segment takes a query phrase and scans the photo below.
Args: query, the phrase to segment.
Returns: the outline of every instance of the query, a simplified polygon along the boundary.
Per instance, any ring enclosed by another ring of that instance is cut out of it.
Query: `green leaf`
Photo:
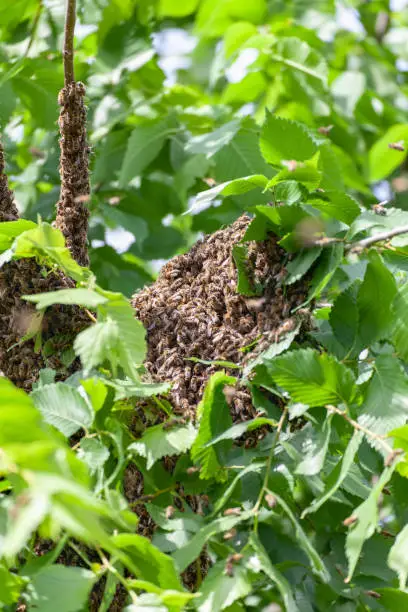
[[[213,566],[203,582],[200,586],[200,596],[195,603],[199,612],[218,612],[230,607],[234,602],[247,596],[252,590],[252,585],[247,570],[242,562],[234,565],[232,576],[225,574],[225,561],[220,561]]]
[[[402,164],[407,154],[408,138],[408,124],[398,124],[389,128],[385,134],[378,140],[374,143],[369,152],[369,176],[371,182],[379,181],[385,178],[395,170],[398,166]],[[404,149],[403,151],[392,149],[388,145],[402,141]]]
[[[99,306],[99,314],[104,320],[95,324],[82,332],[75,338],[74,349],[81,359],[86,374],[98,365],[102,364],[105,360],[110,361],[115,376],[118,364],[133,381],[139,381],[137,369],[143,362],[146,354],[145,329],[142,323],[136,319],[130,303],[119,294],[107,292],[103,294],[110,298],[107,303]]]
[[[397,359],[390,355],[379,355],[376,359],[374,367],[374,373],[367,388],[365,398],[358,419],[360,424],[377,434],[383,435],[398,427],[402,426],[406,421],[408,416],[408,377]],[[376,440],[368,440],[373,446],[384,453],[382,445]]]
[[[294,168],[284,168],[277,173],[268,183],[266,187],[268,189],[274,188],[274,193],[281,183],[285,183],[295,181],[305,188],[309,191],[313,191],[318,188],[321,182],[322,175],[321,171],[316,168],[314,163],[310,162],[306,162]]]
[[[55,612],[55,604],[58,600],[58,608],[60,612],[77,612],[85,606],[91,589],[97,578],[96,574],[86,569],[77,567],[67,567],[59,564],[57,565],[50,565],[32,577],[31,586],[28,597],[29,606],[39,610],[41,612]]]
[[[174,17],[178,18],[187,16],[194,12],[199,4],[199,0],[184,0],[182,4],[177,0],[160,0],[158,12],[161,17]]]
[[[329,354],[321,354],[311,349],[302,349],[292,351],[276,358],[267,365],[268,372],[274,382],[286,390],[290,394],[293,401],[304,403],[312,407],[333,403],[351,402],[355,394],[355,381],[353,372]]]
[[[80,393],[74,388],[61,382],[44,386],[32,392],[32,397],[35,404],[43,416],[45,421],[54,426],[68,438],[82,428],[87,429],[92,425],[94,415],[92,409]]]
[[[408,311],[408,284],[404,284],[399,290],[395,297],[393,304],[394,322],[393,341],[400,357],[406,361],[408,361],[408,323],[406,315]]]
[[[294,529],[294,535],[300,546],[309,558],[313,572],[325,582],[330,581],[330,575],[318,553],[289,506],[284,500],[274,492],[272,494],[276,499],[279,505],[281,506],[291,522]]]
[[[137,576],[164,589],[173,589],[177,591],[182,590],[181,584],[172,559],[167,555],[158,550],[148,539],[140,535],[124,533],[112,536],[112,541],[115,546],[122,550],[126,551],[137,571]]]
[[[24,232],[17,237],[12,248],[13,248],[15,258],[40,256],[42,258],[48,258],[49,262],[58,266],[70,277],[77,281],[83,281],[89,276],[89,272],[84,268],[78,265],[65,245],[65,241],[61,232],[47,223],[41,223],[33,229]]]
[[[322,252],[322,247],[313,247],[315,248],[305,249],[301,251],[287,264],[286,268],[288,275],[285,280],[285,285],[290,285],[298,281],[306,274]]]
[[[262,286],[253,279],[252,277],[248,259],[248,247],[244,244],[235,244],[232,249],[232,253],[237,272],[237,291],[244,296],[258,296],[262,294],[263,290]]]
[[[397,536],[388,556],[387,562],[390,568],[391,568],[398,574],[399,580],[399,588],[403,591],[405,590],[408,576],[408,525],[407,524]]]
[[[260,364],[265,364],[288,349],[299,332],[301,325],[301,321],[298,321],[293,327],[293,329],[279,335],[279,340],[270,344],[270,346],[256,357],[248,362],[245,367],[243,373],[245,379],[253,369]]]
[[[325,191],[324,196],[328,198],[328,200],[318,199],[309,200],[308,203],[315,208],[326,214],[331,218],[337,219],[349,225],[358,217],[361,211],[358,202],[353,198],[347,194],[339,191]]]
[[[378,339],[386,337],[390,328],[391,312],[392,304],[397,292],[396,282],[392,274],[385,265],[379,254],[374,251],[370,252],[370,261],[367,267],[363,282],[360,288],[357,299],[358,303],[360,320],[359,333],[362,341],[365,345],[369,345]]]
[[[322,430],[312,429],[311,433],[309,432],[302,449],[302,453],[303,457],[296,467],[295,473],[310,476],[320,473],[323,468],[331,436],[331,425],[332,417],[330,414],[325,420],[321,429]]]
[[[264,417],[259,417],[240,423],[234,425],[212,440],[206,444],[206,448],[213,445],[223,440],[231,439],[235,439],[239,437],[248,431],[253,431],[258,428],[267,425],[272,426],[276,426],[277,422],[272,419]]]
[[[208,157],[212,156],[224,147],[229,144],[237,133],[240,127],[240,121],[234,120],[224,124],[224,125],[210,133],[204,134],[191,138],[185,147],[185,151],[192,154],[204,154]]]
[[[103,467],[103,466],[109,458],[110,454],[108,449],[98,438],[81,438],[80,445],[78,451],[78,456],[86,463],[89,468],[91,473],[96,472]]]
[[[169,456],[178,455],[184,453],[190,449],[197,435],[197,431],[191,423],[185,426],[177,426],[167,429],[162,425],[153,426],[148,428],[141,438],[128,446],[128,450],[146,458],[147,462],[146,466],[147,470],[151,469],[155,462],[165,456]]]
[[[359,559],[364,542],[372,536],[378,527],[378,503],[383,489],[391,478],[397,464],[395,461],[392,465],[385,468],[377,482],[372,488],[370,495],[364,502],[353,511],[352,516],[355,520],[350,528],[346,538],[346,548],[345,550],[348,561],[348,575],[346,581],[349,582],[352,577]]]
[[[197,410],[197,414],[199,418],[199,429],[197,437],[191,449],[191,455],[193,460],[201,465],[200,478],[207,479],[215,477],[217,479],[224,478],[220,470],[222,464],[222,455],[230,446],[229,441],[219,443],[216,448],[212,447],[206,447],[207,443],[227,429],[231,427],[232,421],[224,391],[225,385],[235,385],[236,379],[227,375],[223,372],[217,372],[212,375],[207,384],[205,389],[203,398],[200,403]]]
[[[75,304],[86,307],[95,308],[99,305],[108,302],[107,298],[91,290],[79,288],[75,289],[65,289],[41,294],[21,296],[26,300],[37,304],[37,309],[42,310],[54,304],[67,304],[71,305]]]
[[[330,312],[329,318],[330,324],[337,340],[347,351],[356,350],[363,347],[359,341],[359,333],[360,315],[357,300],[358,285],[355,283],[337,297]]]
[[[381,596],[381,604],[387,611],[392,612],[398,612],[408,605],[408,593],[402,591],[395,588],[376,588],[376,592]]]
[[[307,130],[302,124],[267,113],[265,121],[262,128],[260,139],[260,147],[262,155],[267,162],[273,165],[281,165],[282,161],[287,160],[305,161],[311,158],[317,152],[317,145]]]
[[[24,582],[21,577],[13,573],[8,571],[5,566],[0,565],[0,604],[7,605],[11,605],[17,603],[19,599],[21,591],[24,585]]]
[[[199,193],[195,196],[194,201],[186,213],[192,213],[204,211],[218,196],[225,196],[240,195],[257,188],[264,188],[268,181],[266,177],[262,175],[252,175],[225,182],[205,191]]]
[[[302,200],[307,200],[307,191],[299,181],[295,180],[283,180],[278,182],[273,183],[275,186],[273,191],[274,193],[274,199],[276,203],[283,203],[287,205],[293,204]]]
[[[202,528],[190,538],[187,544],[186,544],[174,552],[173,557],[180,572],[183,572],[194,560],[198,558],[205,544],[215,535],[224,532],[228,532],[240,523],[253,518],[253,513],[250,511],[242,511],[239,516],[226,516],[213,520]]]
[[[119,184],[122,188],[127,187],[128,183],[136,176],[140,176],[144,169],[156,158],[168,137],[175,129],[175,123],[170,117],[163,120],[156,120],[140,125],[133,130],[129,138],[119,178]]]
[[[340,244],[335,244],[324,249],[316,268],[311,284],[307,304],[316,297],[320,296],[323,290],[329,283],[343,259],[344,247]]]
[[[287,580],[272,563],[265,549],[261,543],[258,537],[255,533],[252,533],[250,537],[250,542],[259,561],[261,570],[267,575],[276,586],[281,596],[287,612],[299,612],[299,609],[293,597],[291,586]]]
[[[304,41],[298,38],[292,37],[280,39],[276,47],[276,51],[271,54],[272,59],[282,63],[292,69],[303,73],[320,81],[325,84],[327,81],[328,68],[325,60],[318,52],[313,49]]]
[[[327,479],[325,490],[321,496],[314,499],[312,503],[302,512],[302,518],[308,514],[316,511],[335,494],[345,479],[354,461],[355,456],[364,436],[361,431],[356,430],[349,442],[343,456]]]

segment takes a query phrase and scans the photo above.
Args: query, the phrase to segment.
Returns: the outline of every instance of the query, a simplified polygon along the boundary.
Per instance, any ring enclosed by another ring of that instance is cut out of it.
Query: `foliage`
[[[89,271],[72,260],[61,233],[51,225],[59,190],[56,97],[63,80],[60,48],[63,20],[61,1],[18,0],[0,7],[0,123],[9,160],[8,173],[25,220],[0,224],[1,263],[34,256],[46,270],[61,270],[76,281],[76,288],[26,297],[40,312],[54,304],[77,304],[88,312],[91,325],[77,336],[73,349],[83,368],[62,382],[47,368],[29,395],[0,378],[0,608],[11,612],[21,604],[41,612],[57,608],[69,612],[89,609],[89,593],[97,582],[102,595],[99,610],[108,610],[118,584],[127,595],[126,611],[288,610],[398,611],[407,606],[408,390],[407,262],[408,258],[407,87],[407,12],[392,11],[387,1],[350,3],[355,9],[327,0],[316,3],[245,0],[78,0],[80,27],[77,32],[76,74],[87,86],[90,137],[93,149]],[[254,217],[241,244],[234,249],[240,292],[256,298],[260,292],[245,278],[246,243],[274,232],[285,250],[283,286],[307,278],[311,288],[296,325],[240,370],[218,360],[193,423],[176,414],[165,396],[169,386],[149,380],[143,365],[147,349],[144,329],[127,301],[132,292],[153,279],[161,262],[189,248],[201,232],[212,232],[247,211]],[[258,416],[250,422],[233,424],[228,408],[228,387],[237,384],[250,388]],[[137,503],[126,500],[125,473],[132,464],[144,475],[144,493]],[[141,506],[157,524],[151,541],[136,533]],[[193,594],[184,587],[181,575],[192,563],[197,570]],[[174,30],[192,49],[174,59]],[[241,442],[246,432],[260,433],[256,447]],[[212,567],[202,575],[199,557],[204,549]],[[356,22],[357,32],[342,28],[341,14]],[[199,495],[199,512],[193,512],[188,502]],[[164,456],[172,461],[171,471],[163,469]],[[76,555],[76,564],[69,564],[67,551]]]

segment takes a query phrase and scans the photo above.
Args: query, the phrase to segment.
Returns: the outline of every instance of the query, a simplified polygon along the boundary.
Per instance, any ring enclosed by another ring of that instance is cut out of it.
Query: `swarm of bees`
[[[75,287],[74,281],[61,273],[42,269],[33,259],[23,259],[4,264],[0,272],[0,372],[29,392],[41,369],[47,366],[56,369],[64,377],[79,367],[77,361],[66,368],[60,357],[72,344],[75,335],[90,324],[90,319],[79,307],[56,305],[49,309],[41,321],[36,320],[35,308],[29,306],[20,296]],[[60,112],[61,150],[61,195],[58,205],[56,224],[62,231],[73,256],[81,265],[87,265],[88,259],[86,240],[89,213],[87,209],[77,198],[89,197],[89,177],[88,162],[89,150],[86,139],[86,110],[83,99],[86,88],[80,83],[73,83],[60,92],[59,101],[62,107]],[[4,169],[4,152],[0,144],[0,222],[17,220],[19,215]],[[49,338],[63,338],[55,353],[46,360],[40,350]]]
[[[74,82],[69,84],[60,91],[58,102],[61,107],[59,120],[60,134],[60,161],[61,193],[57,208],[56,226],[61,230],[66,239],[66,243],[74,258],[80,265],[89,266],[89,260],[87,246],[87,236],[89,211],[86,205],[90,195],[89,174],[89,154],[90,150],[87,142],[86,125],[87,110],[84,103],[85,87],[81,82]]]
[[[293,309],[305,301],[307,289],[305,282],[283,287],[285,272],[283,264],[285,253],[272,234],[264,242],[248,242],[248,269],[254,286],[263,286],[263,296],[248,298],[237,292],[237,272],[232,254],[233,246],[241,241],[250,222],[249,216],[243,215],[235,223],[201,240],[187,253],[174,258],[164,266],[155,283],[136,294],[132,301],[136,313],[147,329],[148,354],[146,368],[155,380],[172,382],[170,398],[177,413],[194,419],[197,405],[202,397],[205,385],[210,375],[217,369],[216,365],[201,362],[222,360],[242,365],[247,357],[246,347],[255,344],[258,351],[276,338]],[[233,420],[237,422],[253,418],[256,414],[248,390],[238,387],[228,399]],[[226,368],[227,372],[236,375],[238,370]]]

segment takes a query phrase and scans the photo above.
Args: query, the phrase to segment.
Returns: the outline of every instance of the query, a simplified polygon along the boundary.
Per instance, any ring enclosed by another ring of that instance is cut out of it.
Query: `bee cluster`
[[[87,142],[86,125],[87,110],[84,102],[85,86],[80,82],[74,82],[69,84],[60,91],[58,102],[61,108],[59,120],[60,134],[60,166],[61,188],[60,199],[57,205],[56,225],[62,232],[66,240],[66,244],[75,260],[81,265],[89,266],[89,259],[87,247],[87,236],[89,212],[87,205],[90,193],[89,174],[89,154],[90,150]]]
[[[146,367],[155,380],[172,382],[170,398],[177,413],[194,418],[197,404],[201,400],[206,382],[217,366],[190,360],[194,358],[204,361],[224,360],[242,365],[246,358],[245,346],[256,344],[258,350],[277,338],[291,311],[305,300],[307,289],[305,282],[283,287],[285,272],[283,263],[285,255],[275,236],[271,235],[263,242],[248,242],[248,259],[247,272],[254,286],[263,286],[263,295],[258,298],[247,298],[237,292],[237,272],[233,257],[233,246],[241,241],[250,222],[249,216],[243,215],[235,223],[201,240],[187,253],[174,258],[164,266],[155,283],[134,295],[132,302],[138,316],[147,329],[148,354]],[[252,419],[256,412],[247,389],[233,389],[228,398],[233,421]]]
[[[44,269],[33,259],[23,259],[6,263],[0,268],[0,372],[20,387],[30,391],[41,369],[47,366],[54,368],[65,377],[79,365],[76,361],[67,369],[59,358],[71,346],[75,335],[90,324],[90,320],[80,308],[73,306],[56,305],[48,309],[44,317],[40,318],[34,307],[23,300],[21,296],[75,287],[74,281],[61,273]],[[4,171],[4,152],[0,144],[0,222],[19,220],[18,211]],[[41,346],[35,346],[35,338],[40,338],[42,346],[50,339],[60,340],[59,345],[47,360],[41,352]],[[71,191],[78,181],[65,176],[61,193],[66,194]],[[75,243],[71,242],[71,247],[80,260],[82,256]],[[75,235],[74,228],[69,229]]]

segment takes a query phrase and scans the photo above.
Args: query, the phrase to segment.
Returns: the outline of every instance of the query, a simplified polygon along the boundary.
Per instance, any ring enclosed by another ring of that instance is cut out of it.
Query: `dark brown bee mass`
[[[42,267],[33,259],[22,259],[4,264],[0,269],[0,371],[17,385],[28,391],[37,379],[40,370],[48,365],[58,370],[66,370],[58,357],[71,345],[76,334],[90,324],[89,318],[77,307],[57,305],[47,310],[44,320],[39,320],[34,306],[21,299],[22,295],[39,293],[76,286],[74,282],[59,272],[52,272]],[[4,152],[0,144],[0,222],[18,220],[18,214],[4,169]],[[50,355],[49,360],[45,360],[40,351],[35,349],[35,339],[23,340],[27,333],[36,331],[41,332],[42,344],[51,338],[55,338],[58,348]]]
[[[85,88],[81,82],[74,82],[61,89],[58,100],[61,107],[59,120],[60,134],[60,147],[61,151],[60,162],[61,189],[60,198],[57,207],[56,226],[61,230],[65,237],[66,243],[74,258],[80,265],[89,266],[89,260],[87,246],[87,236],[89,212],[87,205],[90,193],[89,178],[89,150],[86,132],[86,107],[84,102]]]
[[[0,142],[0,222],[9,221],[13,221],[18,219],[18,211],[13,198],[13,194],[9,188],[7,175],[5,173],[5,164],[3,147]]]
[[[237,292],[237,273],[232,254],[233,246],[242,239],[251,219],[245,214],[229,227],[222,229],[198,242],[188,253],[174,258],[164,266],[155,283],[135,295],[132,302],[137,314],[147,329],[148,353],[146,367],[155,380],[172,382],[170,397],[177,412],[194,417],[196,407],[202,396],[205,384],[215,367],[189,361],[192,356],[204,360],[227,360],[241,365],[246,355],[241,349],[259,340],[258,349],[277,339],[284,323],[288,321],[291,311],[305,300],[307,291],[306,284],[302,283],[283,287],[282,282],[285,272],[283,264],[285,255],[275,236],[271,235],[264,242],[248,242],[248,271],[254,283],[261,283],[265,290],[261,298],[246,298]],[[230,399],[231,412],[234,420],[246,420],[255,414],[247,390],[235,390]]]

